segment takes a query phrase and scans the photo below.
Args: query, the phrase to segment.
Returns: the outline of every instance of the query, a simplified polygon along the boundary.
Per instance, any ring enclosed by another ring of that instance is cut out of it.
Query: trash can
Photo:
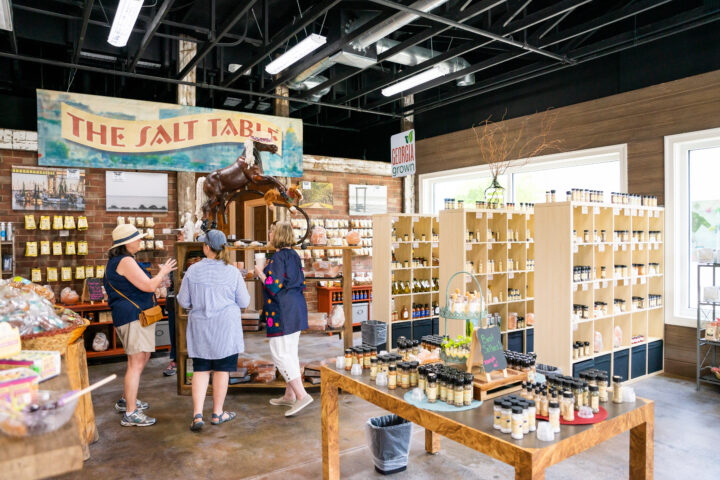
[[[384,475],[396,473],[406,470],[407,466],[412,427],[412,423],[396,415],[392,414],[385,416],[370,418],[367,424],[367,437],[374,464],[376,471]]]

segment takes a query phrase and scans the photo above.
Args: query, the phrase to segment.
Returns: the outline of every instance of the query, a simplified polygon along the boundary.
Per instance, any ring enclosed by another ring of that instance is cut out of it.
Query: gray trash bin
[[[376,471],[385,475],[396,473],[406,470],[407,466],[412,427],[412,423],[396,415],[392,414],[384,416],[369,418],[366,429],[369,445]]]

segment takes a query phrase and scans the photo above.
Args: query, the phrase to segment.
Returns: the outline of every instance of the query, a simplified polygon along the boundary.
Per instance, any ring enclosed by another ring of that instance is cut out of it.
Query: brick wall
[[[349,202],[348,198],[349,184],[386,185],[388,192],[388,213],[400,213],[402,209],[402,179],[370,175],[350,174],[316,171],[305,171],[303,178],[297,180],[302,181],[324,182],[333,184],[333,210],[319,209],[306,209],[311,219],[315,218],[330,219],[349,219]],[[365,271],[369,273],[372,269],[370,256],[355,256],[353,262],[353,271]],[[312,312],[317,311],[317,291],[314,286],[306,290],[306,298],[308,305],[308,311]],[[351,217],[359,219],[371,217]]]
[[[116,225],[116,217],[132,215],[132,213],[105,212],[105,169],[86,169],[86,208],[85,212],[73,211],[13,211],[11,201],[11,167],[14,165],[37,166],[37,153],[32,151],[10,150],[0,150],[0,221],[13,223],[16,253],[16,274],[29,279],[33,267],[42,267],[43,284],[46,284],[46,267],[58,267],[58,277],[62,266],[72,266],[74,275],[76,265],[105,265],[107,258],[107,251],[111,244],[111,233]],[[173,250],[175,235],[161,235],[162,228],[173,228],[177,226],[176,204],[176,172],[168,172],[168,193],[170,210],[167,214],[151,213],[143,213],[144,216],[153,216],[155,223],[155,239],[164,241],[164,251],[138,253],[137,257],[141,261],[148,261],[155,265],[164,261]],[[37,223],[40,215],[73,215],[77,221],[77,216],[86,215],[90,229],[84,231],[71,230],[69,237],[60,238],[57,231],[24,230],[24,215],[28,213],[34,213]],[[39,244],[41,240],[59,240],[64,242],[86,240],[89,248],[88,256],[51,256],[25,257],[25,246],[27,241],[35,241]],[[83,280],[74,280],[70,282],[57,282],[51,285],[57,296],[62,288],[72,285],[81,295]]]

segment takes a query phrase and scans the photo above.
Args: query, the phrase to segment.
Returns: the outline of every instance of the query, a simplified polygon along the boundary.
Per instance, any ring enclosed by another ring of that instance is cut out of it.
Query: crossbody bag
[[[113,289],[120,295],[131,303],[140,311],[139,315],[139,319],[142,326],[145,327],[149,326],[163,319],[164,316],[162,310],[158,304],[157,306],[157,300],[155,294],[153,294],[153,300],[155,305],[148,309],[143,310],[134,302],[118,290],[109,282],[108,282]]]

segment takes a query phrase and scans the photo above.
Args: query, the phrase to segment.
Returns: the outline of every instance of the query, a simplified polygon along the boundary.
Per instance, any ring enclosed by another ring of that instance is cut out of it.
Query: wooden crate
[[[522,382],[527,381],[527,373],[510,369],[507,369],[507,377],[498,376],[502,372],[494,372],[493,378],[488,382],[484,376],[475,375],[474,383],[474,397],[476,400],[485,401],[508,394],[521,389]]]

